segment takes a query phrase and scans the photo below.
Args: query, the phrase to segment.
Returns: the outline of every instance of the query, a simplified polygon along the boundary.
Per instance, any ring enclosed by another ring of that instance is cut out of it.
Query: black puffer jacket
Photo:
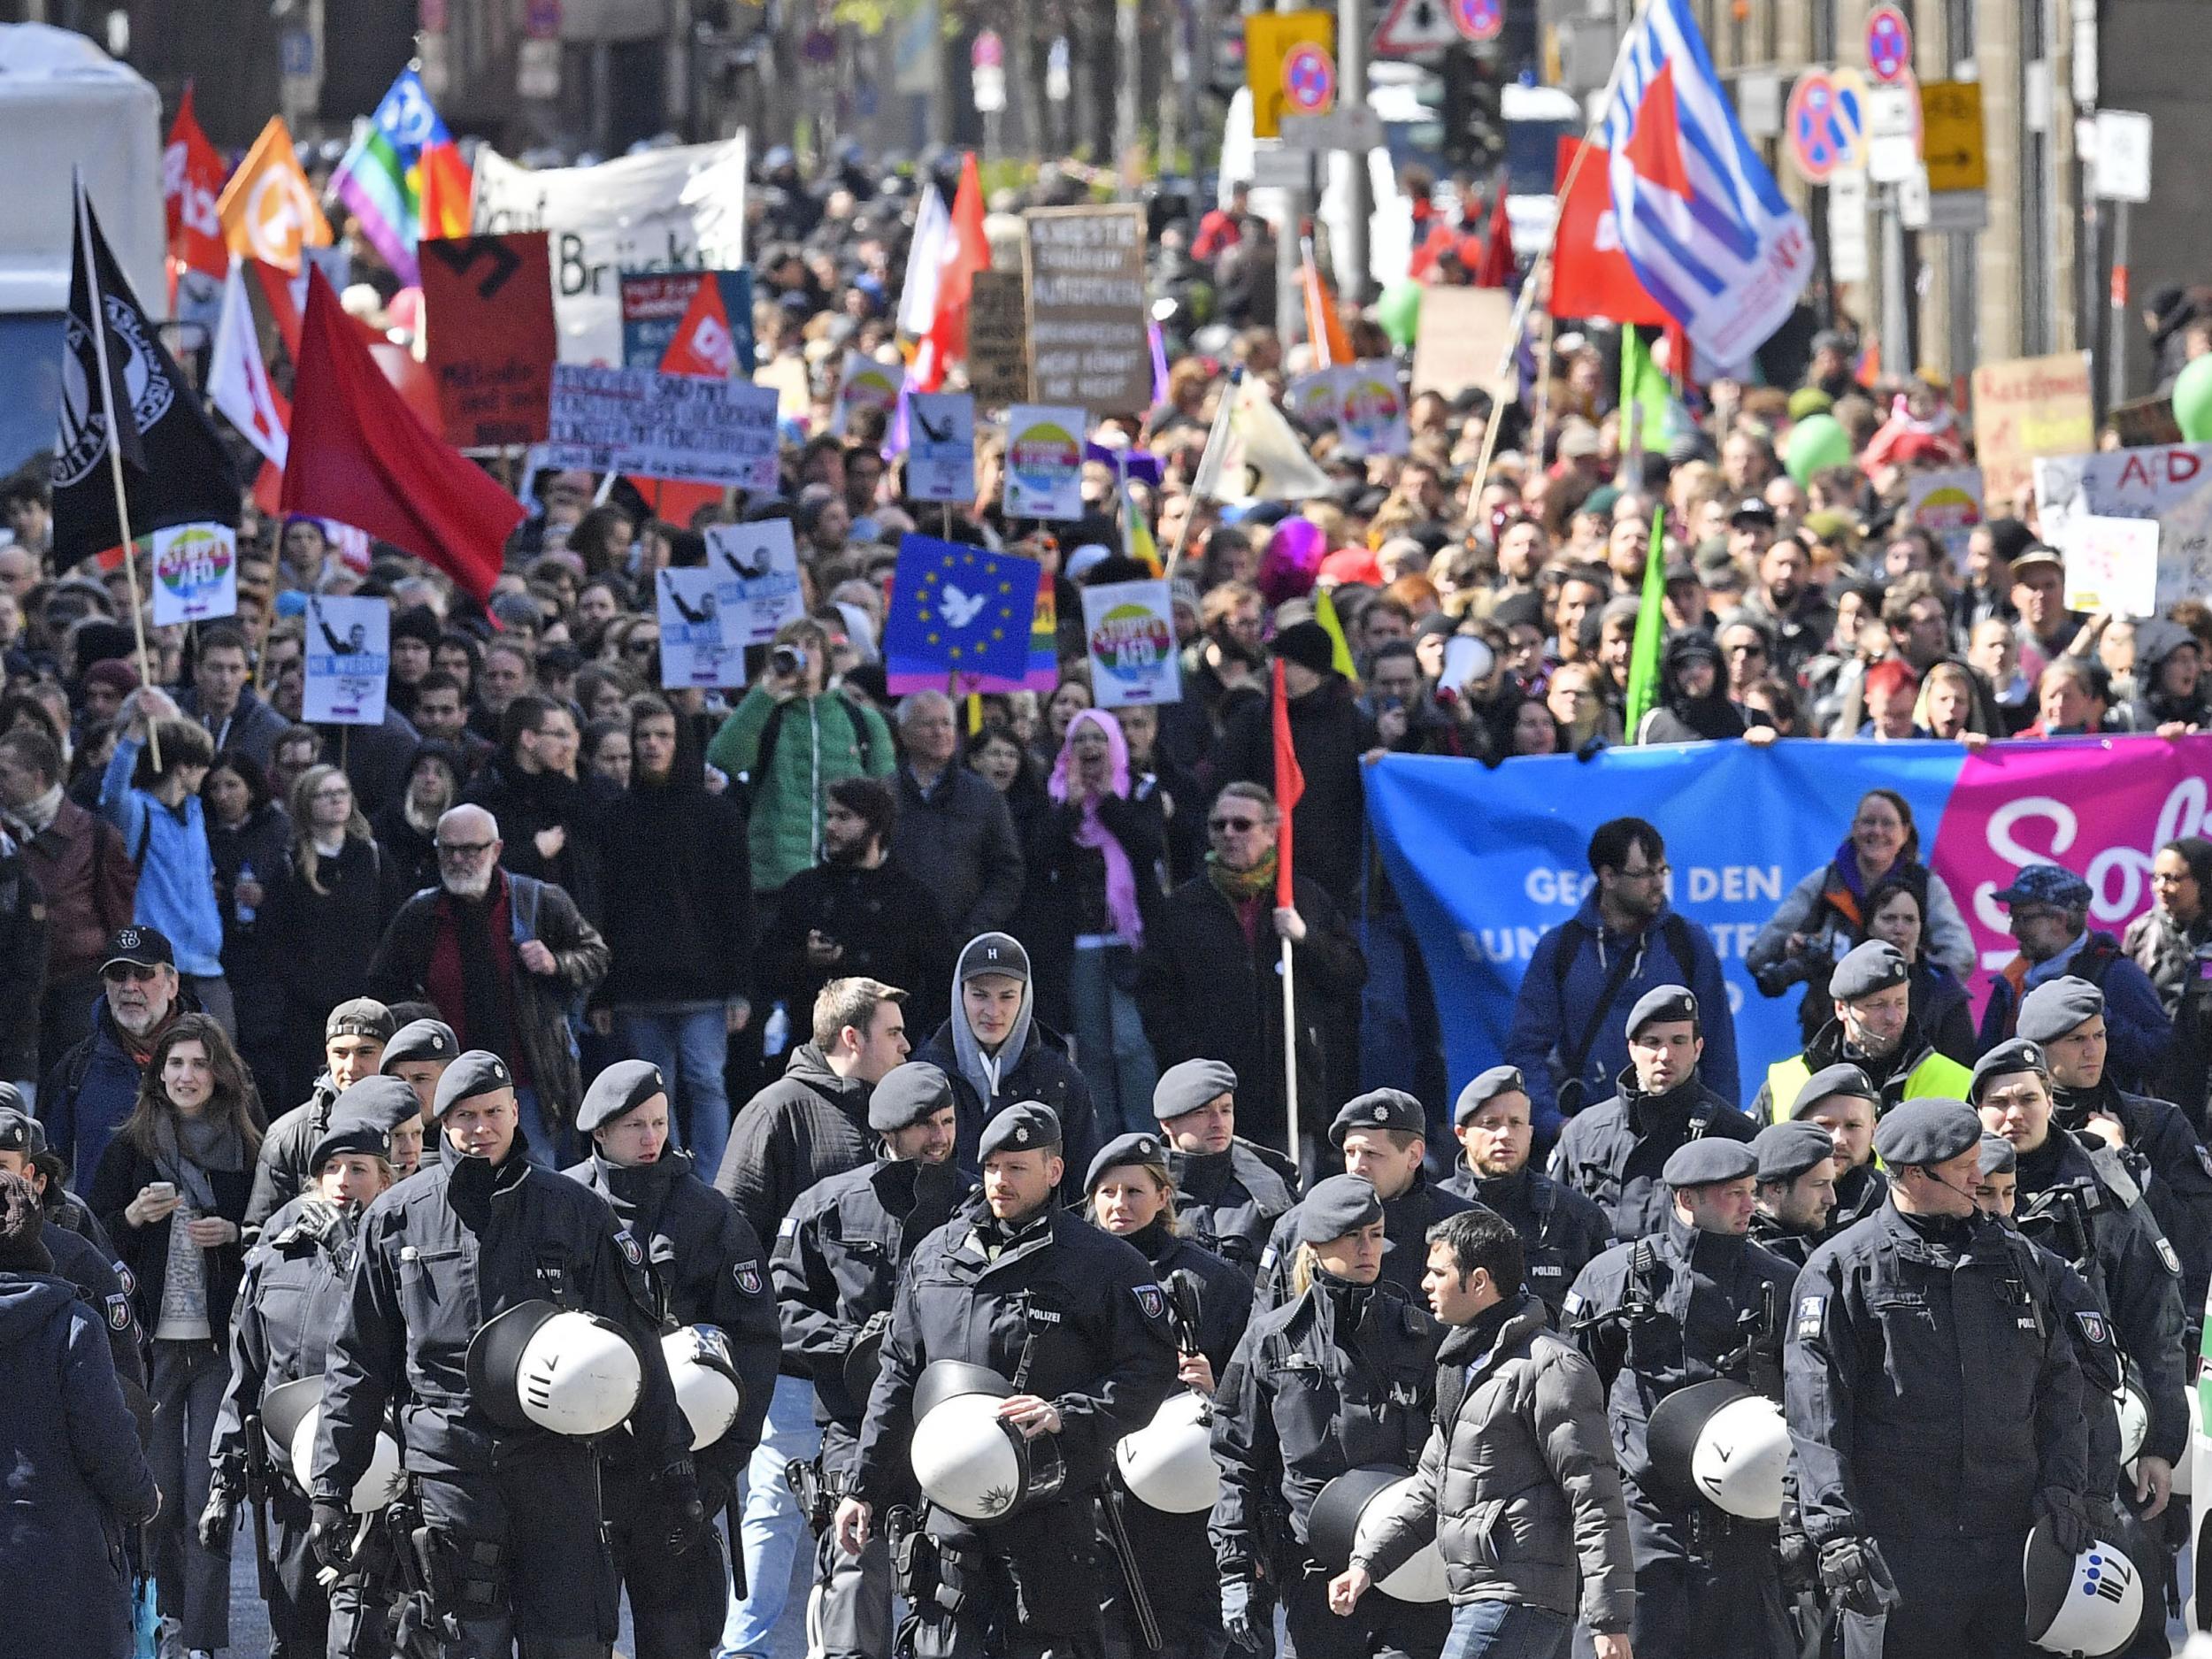
[[[736,1115],[714,1187],[734,1203],[762,1240],[774,1240],[795,1198],[819,1180],[870,1164],[874,1155],[873,1139],[866,1121],[872,1085],[834,1073],[820,1049],[810,1041],[791,1052],[783,1078],[757,1093]]]

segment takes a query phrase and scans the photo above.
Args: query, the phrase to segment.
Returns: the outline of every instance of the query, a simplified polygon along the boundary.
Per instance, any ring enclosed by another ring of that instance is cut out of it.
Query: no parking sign
[[[1283,86],[1289,110],[1299,114],[1325,114],[1333,107],[1337,78],[1333,59],[1326,48],[1310,42],[1294,46],[1284,57]]]
[[[1785,131],[1791,158],[1801,176],[1812,184],[1824,184],[1836,171],[1856,171],[1865,166],[1866,100],[1863,79],[1853,71],[1814,68],[1801,76],[1793,88],[1786,111]]]

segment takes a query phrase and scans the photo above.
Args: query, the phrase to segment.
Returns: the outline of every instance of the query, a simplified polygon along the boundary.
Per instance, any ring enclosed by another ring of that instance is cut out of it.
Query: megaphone
[[[960,1518],[980,1524],[1002,1520],[1024,1507],[1055,1496],[1065,1480],[1065,1469],[1056,1437],[1048,1433],[1028,1438],[998,1413],[999,1403],[1015,1392],[1009,1382],[986,1367],[959,1361],[936,1361],[927,1365],[915,1386],[910,1462],[918,1486],[929,1500]]]
[[[471,1393],[497,1427],[518,1432],[534,1428],[584,1439],[610,1432],[627,1419],[642,1396],[641,1359],[626,1333],[611,1321],[595,1314],[558,1309],[549,1302],[534,1299],[509,1309],[482,1326],[472,1340],[466,1360]]]
[[[1356,1555],[1375,1543],[1384,1528],[1417,1494],[1420,1477],[1388,1465],[1370,1465],[1347,1471],[1328,1482],[1315,1498],[1308,1516],[1308,1547],[1314,1558],[1332,1572],[1343,1571]],[[1444,1601],[1448,1591],[1445,1564],[1432,1533],[1410,1558],[1378,1582],[1376,1587],[1396,1600],[1421,1604]]]
[[[663,1336],[661,1344],[677,1400],[690,1428],[690,1448],[695,1453],[720,1440],[734,1425],[744,1405],[744,1393],[728,1337],[719,1327],[710,1325],[682,1325]]]
[[[2077,1555],[2070,1556],[2049,1537],[2047,1523],[2039,1523],[2030,1533],[2024,1554],[2027,1635],[2031,1643],[2047,1651],[2080,1659],[2102,1659],[2126,1646],[2133,1638],[2143,1612],[2144,1587],[2136,1565],[2111,1542],[2097,1539]]]
[[[1173,1515],[1210,1512],[1219,1494],[1219,1468],[1210,1444],[1213,1414],[1210,1400],[1195,1392],[1183,1391],[1164,1401],[1148,1426],[1121,1439],[1116,1448],[1116,1465],[1130,1494],[1149,1508]]]
[[[311,1494],[313,1461],[325,1379],[321,1374],[290,1380],[264,1393],[261,1404],[261,1423],[275,1466],[288,1470],[302,1494]],[[381,1428],[375,1436],[370,1464],[356,1482],[348,1500],[350,1510],[365,1514],[382,1509],[397,1498],[403,1477],[398,1444]]]
[[[1668,1395],[1653,1409],[1646,1430],[1648,1461],[1655,1487],[1680,1502],[1702,1501],[1740,1518],[1771,1522],[1778,1517],[1790,1447],[1786,1422],[1778,1405],[1733,1379],[1721,1379],[1697,1384]]]

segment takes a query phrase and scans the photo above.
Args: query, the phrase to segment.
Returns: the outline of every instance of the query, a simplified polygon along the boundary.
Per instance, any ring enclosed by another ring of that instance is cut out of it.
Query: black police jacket
[[[1477,1177],[1463,1155],[1443,1188],[1499,1215],[1515,1229],[1523,1246],[1525,1286],[1541,1300],[1555,1325],[1563,1301],[1583,1268],[1612,1243],[1609,1217],[1593,1200],[1528,1165],[1502,1177]]]
[[[607,1202],[625,1232],[643,1248],[657,1315],[664,1325],[712,1325],[730,1340],[744,1397],[738,1418],[722,1439],[699,1455],[732,1475],[758,1444],[779,1368],[780,1340],[766,1256],[757,1234],[732,1202],[699,1179],[689,1153],[671,1148],[654,1164],[625,1169],[595,1155],[564,1172]]]
[[[1298,1202],[1298,1178],[1294,1166],[1280,1154],[1239,1137],[1222,1153],[1194,1154],[1170,1151],[1169,1168],[1177,1183],[1177,1222],[1189,1239],[1253,1277],[1256,1275],[1274,1224]]]
[[[1887,1175],[1870,1161],[1839,1173],[1836,1183],[1837,1202],[1820,1242],[1836,1237],[1851,1225],[1878,1211],[1886,1199],[1889,1189]]]
[[[807,1189],[791,1207],[772,1248],[772,1270],[787,1363],[815,1382],[817,1419],[857,1435],[868,1402],[846,1389],[845,1358],[872,1320],[887,1326],[901,1271],[917,1247],[961,1210],[977,1189],[973,1179],[954,1164],[926,1165],[909,1160],[880,1159],[867,1166],[829,1177]]]
[[[2152,1215],[2181,1260],[2184,1315],[2191,1327],[2200,1324],[2212,1283],[2212,1155],[2180,1109],[2169,1102],[2118,1090],[2107,1076],[2093,1090],[2055,1089],[2057,1121],[2070,1132],[2082,1132],[2093,1114],[2108,1115],[2118,1120],[2124,1136],[2124,1150],[2139,1156],[2150,1179],[2142,1183]]]
[[[1050,1204],[1010,1231],[985,1215],[964,1212],[921,1242],[899,1282],[879,1373],[861,1431],[856,1472],[857,1494],[879,1508],[907,1478],[913,1386],[930,1362],[953,1359],[987,1366],[1025,1392],[1051,1401],[1062,1417],[1057,1445],[1065,1468],[1063,1498],[1086,1494],[1105,1477],[1118,1440],[1147,1424],[1174,1384],[1174,1358],[1165,1316],[1165,1298],[1148,1262],[1132,1247]]]
[[[1709,1134],[1749,1142],[1758,1126],[1722,1096],[1703,1086],[1698,1072],[1663,1095],[1647,1095],[1637,1087],[1632,1068],[1621,1073],[1617,1094],[1569,1118],[1553,1150],[1547,1172],[1595,1202],[1609,1216],[1615,1240],[1630,1241],[1655,1232],[1671,1211],[1671,1194],[1661,1176],[1669,1156],[1691,1141]]]
[[[1428,1261],[1426,1234],[1431,1225],[1450,1215],[1478,1207],[1455,1191],[1431,1181],[1425,1170],[1417,1170],[1411,1185],[1397,1197],[1383,1202],[1386,1246],[1380,1277],[1417,1306],[1425,1303],[1421,1281]],[[1279,1305],[1292,1298],[1291,1283],[1298,1255],[1298,1205],[1278,1220],[1260,1260],[1256,1279],[1256,1312]]]
[[[142,1388],[145,1386],[144,1333],[119,1263],[102,1252],[90,1239],[63,1225],[50,1225],[41,1235],[54,1263],[54,1273],[75,1285],[81,1298],[98,1317],[107,1336],[118,1376]]]
[[[1747,1234],[1752,1241],[1793,1267],[1801,1268],[1814,1248],[1823,1240],[1820,1237],[1789,1230],[1775,1217],[1762,1210],[1753,1216]]]
[[[1314,1500],[1331,1479],[1355,1468],[1382,1463],[1413,1472],[1430,1433],[1436,1356],[1445,1329],[1384,1280],[1361,1287],[1315,1270],[1311,1284],[1284,1304],[1255,1315],[1218,1388],[1212,1444],[1223,1479],[1210,1527],[1217,1565],[1223,1577],[1248,1578],[1263,1561],[1276,1584],[1294,1583],[1304,1562],[1309,1514]],[[1284,1540],[1277,1529],[1286,1516],[1291,1537]]]
[[[396,1409],[404,1461],[416,1475],[464,1481],[489,1475],[498,1443],[512,1438],[495,1427],[471,1395],[466,1361],[470,1342],[482,1325],[513,1306],[536,1298],[606,1317],[628,1332],[640,1351],[645,1386],[630,1428],[654,1468],[688,1456],[689,1431],[675,1402],[658,1340],[659,1325],[642,1246],[621,1228],[606,1203],[579,1183],[532,1164],[519,1131],[507,1156],[496,1164],[460,1156],[442,1137],[440,1162],[380,1194],[363,1217],[346,1312],[333,1343],[313,1469],[315,1497],[338,1503],[367,1466],[375,1432],[389,1407]]]
[[[1197,1290],[1199,1315],[1194,1333],[1196,1350],[1210,1361],[1218,1383],[1252,1316],[1252,1280],[1240,1269],[1194,1241],[1170,1230],[1163,1219],[1124,1238],[1144,1255],[1164,1288],[1177,1273],[1186,1276]],[[1185,1333],[1171,1327],[1180,1350]]]
[[[247,1256],[229,1335],[230,1376],[217,1416],[211,1454],[218,1482],[236,1494],[245,1488],[250,1454],[246,1422],[257,1417],[265,1394],[280,1384],[323,1372],[348,1304],[349,1283],[355,1261],[357,1220],[312,1195],[290,1199],[265,1218],[261,1242]]]
[[[2053,1121],[2043,1147],[2019,1156],[2016,1224],[2022,1233],[2072,1263],[2096,1294],[2112,1324],[2115,1340],[2146,1393],[2150,1412],[2144,1449],[2171,1463],[2187,1453],[2189,1429],[2184,1404],[2185,1363],[2180,1257],[2161,1231],[2122,1159],[2108,1147],[2073,1136]]]
[[[1786,1404],[1802,1525],[1814,1544],[1863,1534],[1886,1540],[2023,1536],[2032,1525],[2034,1494],[2047,1487],[2085,1493],[2087,1443],[2082,1373],[2062,1320],[2048,1257],[1995,1221],[1978,1217],[1948,1225],[1917,1225],[1890,1202],[1816,1251],[1799,1278],[1785,1353]],[[2078,1335],[2098,1336],[2099,1315],[2076,1316]]]

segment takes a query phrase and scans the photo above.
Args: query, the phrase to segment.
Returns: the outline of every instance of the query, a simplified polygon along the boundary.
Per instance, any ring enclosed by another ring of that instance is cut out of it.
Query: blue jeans
[[[1485,1599],[1455,1607],[1450,1630],[1440,1659],[1564,1659],[1573,1634],[1573,1622],[1559,1613],[1522,1603]]]
[[[1132,990],[1124,987],[1133,982],[1133,952],[1125,944],[1099,947],[1078,946],[1071,955],[1070,993],[1077,1064],[1090,1089],[1102,1143],[1125,1133],[1156,1128],[1151,1100],[1158,1072]]]
[[[726,1655],[768,1655],[773,1633],[787,1603],[794,1564],[807,1533],[806,1524],[784,1474],[787,1462],[812,1460],[821,1448],[821,1432],[813,1417],[814,1390],[807,1379],[778,1376],[761,1441],[749,1460],[745,1478],[742,1529],[749,1594],[741,1601],[733,1595],[721,1638],[721,1652]]]
[[[565,1134],[555,1129],[545,1116],[539,1094],[534,1086],[517,1085],[516,1090],[519,1128],[527,1144],[529,1159],[541,1167],[557,1171],[567,1164]],[[426,1150],[426,1157],[435,1156],[434,1148]]]
[[[729,1049],[724,1007],[718,1003],[701,1009],[617,1009],[615,1036],[629,1055],[657,1066],[669,1087],[672,1118],[677,1143],[693,1155],[696,1174],[710,1184],[719,1170],[732,1121],[724,1074]]]

